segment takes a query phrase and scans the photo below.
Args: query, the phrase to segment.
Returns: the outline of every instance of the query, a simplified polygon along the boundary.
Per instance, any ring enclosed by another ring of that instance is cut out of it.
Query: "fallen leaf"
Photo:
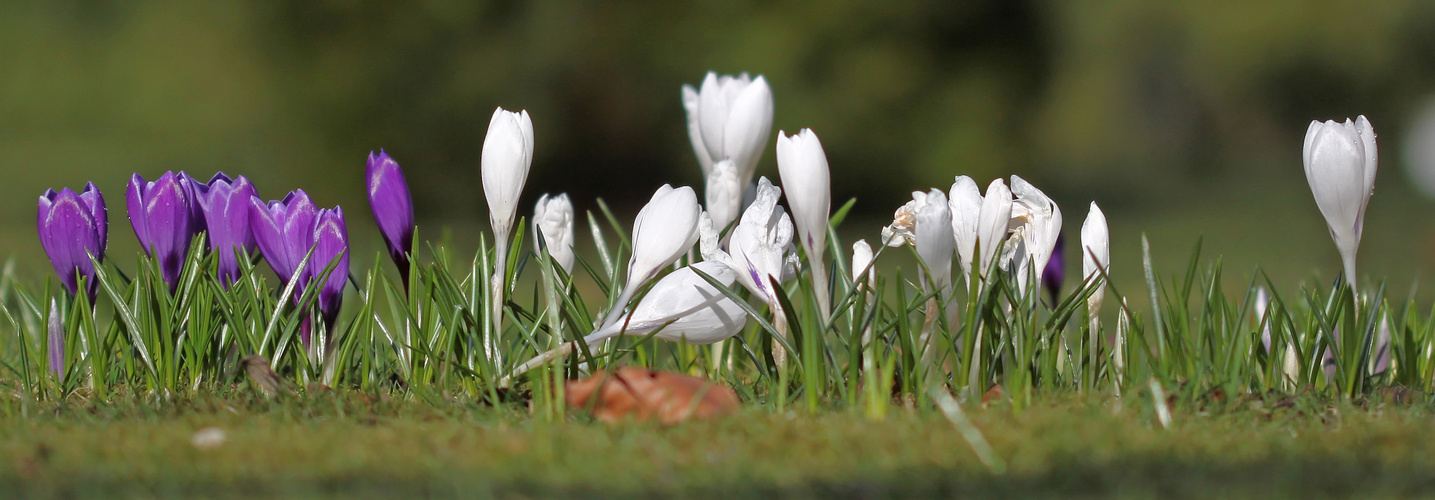
[[[587,378],[571,381],[566,384],[566,400],[569,407],[589,409],[598,420],[611,424],[630,416],[640,420],[656,419],[665,425],[674,425],[693,418],[702,419],[717,417],[736,410],[740,403],[734,391],[730,388],[705,379],[672,372],[655,371],[638,367],[622,367],[613,372],[599,371]]]
[[[269,366],[270,360],[264,356],[255,354],[246,357],[241,360],[241,364],[251,379],[266,395],[273,396],[280,394],[292,394],[294,390],[292,384],[278,376]]]

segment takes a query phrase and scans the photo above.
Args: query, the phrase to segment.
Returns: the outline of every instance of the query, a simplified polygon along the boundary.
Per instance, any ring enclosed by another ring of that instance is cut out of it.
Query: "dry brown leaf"
[[[266,395],[273,396],[281,394],[292,394],[294,390],[292,384],[278,376],[269,366],[270,360],[264,356],[255,354],[245,357],[240,361],[249,376]]]
[[[638,367],[622,367],[615,372],[599,371],[587,378],[566,382],[566,401],[570,407],[588,409],[601,421],[612,424],[630,416],[639,420],[657,419],[665,425],[674,425],[693,418],[704,419],[720,416],[736,410],[740,404],[735,392],[730,388],[705,379],[672,372],[655,371]]]

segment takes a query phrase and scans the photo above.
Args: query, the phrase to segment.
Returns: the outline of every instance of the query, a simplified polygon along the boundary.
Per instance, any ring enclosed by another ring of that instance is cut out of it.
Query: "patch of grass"
[[[854,412],[780,413],[753,406],[732,417],[666,428],[637,422],[608,428],[571,412],[565,423],[526,418],[513,409],[452,400],[429,404],[378,400],[355,394],[331,393],[279,401],[238,397],[197,396],[168,399],[119,395],[106,403],[34,404],[11,399],[0,406],[0,481],[10,495],[77,498],[262,496],[376,498],[403,496],[506,497],[599,496],[769,497],[826,498],[961,496],[1041,497],[1074,495],[1130,498],[1404,496],[1435,492],[1427,471],[1435,464],[1431,406],[1423,400],[1407,405],[1375,398],[1333,403],[1311,396],[1227,399],[1209,395],[1175,404],[1169,430],[1157,421],[1149,395],[1043,397],[1027,409],[968,406],[968,415],[1010,466],[1005,474],[994,474],[981,464],[956,429],[933,410],[896,410],[880,423]],[[225,442],[209,450],[192,444],[195,432],[208,426],[224,429]]]

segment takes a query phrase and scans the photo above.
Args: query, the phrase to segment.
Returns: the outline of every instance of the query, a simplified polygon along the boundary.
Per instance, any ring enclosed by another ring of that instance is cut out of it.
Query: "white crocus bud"
[[[1363,220],[1368,201],[1373,192],[1378,162],[1376,135],[1368,120],[1362,115],[1353,122],[1348,119],[1343,123],[1313,121],[1308,129],[1304,143],[1303,159],[1306,176],[1318,206],[1325,218],[1332,237],[1343,260],[1346,281],[1354,286],[1356,275],[1356,257],[1362,234]]]
[[[705,193],[707,211],[719,231],[726,229],[729,224],[736,220],[741,210],[745,188],[741,184],[735,167],[730,160],[723,160],[714,164],[708,174]]]
[[[776,150],[779,170],[800,241],[808,258],[819,308],[824,318],[830,310],[826,267],[823,260],[830,210],[830,176],[827,158],[818,137],[809,129],[803,129],[790,137],[779,131]]]
[[[689,136],[705,176],[709,175],[712,165],[725,159],[732,160],[737,170],[740,183],[745,186],[750,183],[771,131],[774,105],[771,89],[762,75],[753,80],[745,73],[735,76],[720,76],[713,72],[709,72],[698,90],[686,84],[683,89],[683,99],[688,118]]]
[[[763,177],[759,181],[756,200],[747,208],[737,226],[733,229],[727,253],[718,247],[715,230],[710,219],[705,218],[700,229],[702,241],[701,249],[704,259],[726,264],[736,272],[738,281],[766,303],[775,309],[780,307],[772,281],[784,282],[794,277],[798,261],[793,246],[794,228],[790,218],[777,203],[782,191]]]
[[[995,179],[988,187],[982,202],[981,214],[978,222],[977,233],[980,256],[979,272],[983,277],[987,276],[1007,236],[1014,202],[1011,192],[1002,179]]]
[[[592,344],[617,335],[643,336],[661,328],[654,336],[665,340],[698,344],[709,344],[729,338],[739,333],[746,324],[747,316],[743,307],[725,295],[693,270],[700,270],[726,286],[733,286],[737,275],[728,266],[715,262],[701,262],[675,271],[657,282],[631,312],[612,324],[586,337],[585,342]]]
[[[635,220],[632,236],[633,254],[629,263],[626,283],[613,307],[599,326],[610,326],[617,318],[638,288],[651,279],[663,268],[673,263],[689,250],[698,238],[698,220],[703,213],[697,202],[696,193],[689,187],[674,188],[667,184],[658,189],[648,203],[640,211]]]
[[[952,219],[952,225],[959,265],[965,278],[969,282],[974,263],[977,263],[975,252],[978,239],[978,229],[983,201],[980,189],[969,176],[957,176],[949,192],[949,203]]]
[[[535,245],[540,251],[547,250],[556,264],[567,273],[571,274],[575,261],[575,255],[573,251],[574,235],[574,209],[566,193],[551,197],[544,193],[537,202],[533,219]]]
[[[853,245],[851,269],[854,286],[864,286],[870,290],[875,283],[875,266],[871,266],[874,256],[873,251],[869,244],[864,240],[857,240]]]
[[[1027,280],[1034,279],[1036,287],[1040,287],[1042,271],[1050,259],[1060,232],[1062,220],[1059,208],[1042,192],[1020,177],[1012,175],[1012,192],[1016,199],[1013,204],[1009,226],[1010,236],[1003,249],[1002,259],[1016,276],[1020,292],[1024,293],[1031,284]]]
[[[529,173],[534,148],[533,127],[527,111],[511,112],[498,108],[492,117],[482,149],[481,160],[481,175],[484,193],[488,204],[490,221],[497,240],[506,242],[515,218],[516,206]]]
[[[954,254],[955,240],[952,231],[951,212],[946,197],[940,189],[932,188],[928,193],[914,192],[914,200],[916,204],[916,220],[915,231],[917,252],[927,269],[932,285],[946,294],[951,284],[951,262]]]
[[[1083,274],[1085,281],[1089,283],[1109,272],[1110,259],[1109,244],[1109,231],[1106,218],[1095,202],[1092,202],[1089,213],[1083,224],[1081,231]],[[1106,286],[1104,282],[1087,298],[1090,328],[1093,335],[1098,331],[1100,310],[1102,305]]]

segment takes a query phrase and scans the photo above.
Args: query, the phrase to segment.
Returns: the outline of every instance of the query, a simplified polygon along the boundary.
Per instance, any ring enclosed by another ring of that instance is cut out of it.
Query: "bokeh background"
[[[123,211],[123,186],[132,171],[151,177],[171,168],[205,177],[217,170],[250,176],[268,199],[302,186],[322,204],[345,206],[361,267],[380,246],[362,189],[366,153],[384,147],[405,167],[424,235],[470,246],[487,224],[479,176],[480,145],[494,107],[529,110],[536,126],[536,156],[523,203],[526,213],[539,193],[569,191],[582,211],[601,196],[626,218],[662,183],[701,185],[698,167],[687,140],[679,88],[711,71],[765,74],[775,91],[776,131],[811,127],[821,136],[832,165],[834,200],[859,199],[846,235],[872,239],[913,189],[948,187],[957,173],[971,175],[984,185],[996,176],[1022,175],[1059,200],[1073,239],[1092,199],[1100,202],[1111,220],[1117,284],[1139,284],[1141,233],[1149,236],[1158,268],[1182,268],[1199,236],[1208,255],[1221,255],[1233,283],[1244,284],[1259,263],[1281,284],[1334,279],[1338,259],[1306,185],[1299,154],[1309,120],[1369,116],[1380,136],[1382,164],[1361,253],[1361,274],[1403,291],[1435,264],[1435,207],[1419,188],[1435,169],[1435,128],[1428,107],[1435,92],[1435,2],[1066,0],[790,1],[421,1],[112,2],[0,0],[0,197],[0,248],[37,277],[49,272],[34,236],[34,200],[44,190],[95,181],[110,198],[113,253],[127,267],[136,248]],[[777,177],[771,141],[758,172]]]

